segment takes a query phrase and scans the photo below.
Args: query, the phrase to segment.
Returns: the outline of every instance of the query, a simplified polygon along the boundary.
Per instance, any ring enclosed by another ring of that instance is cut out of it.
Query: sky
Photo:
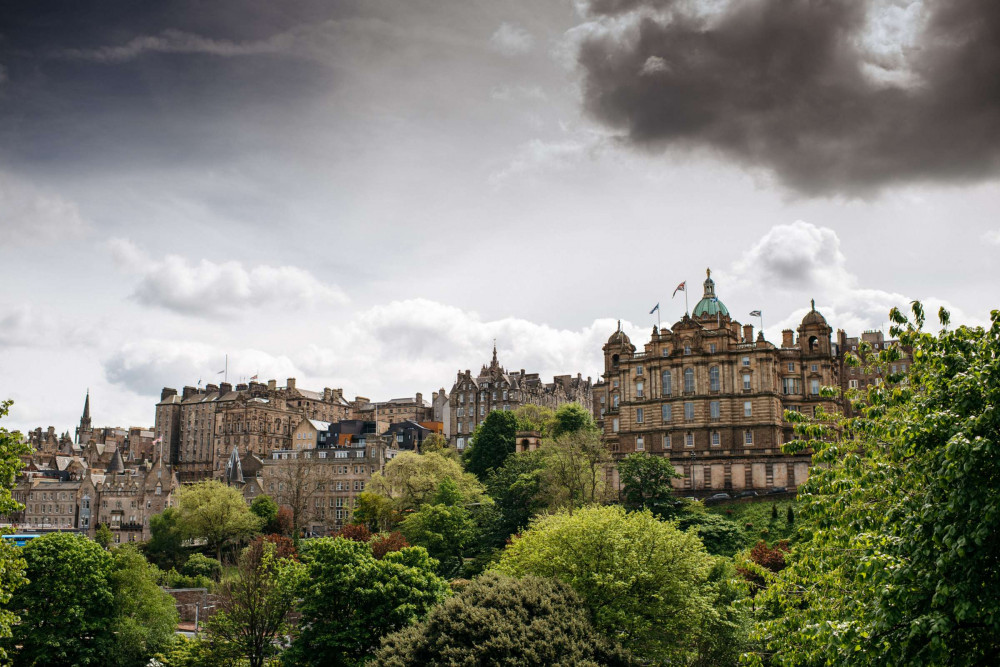
[[[382,400],[451,388],[458,371],[488,363],[495,339],[502,364],[547,376],[568,373],[599,379],[603,344],[620,322],[636,344],[648,340],[658,302],[664,326],[682,317],[686,304],[674,287],[686,280],[693,307],[709,266],[720,298],[740,322],[760,308],[769,341],[800,322],[812,298],[832,326],[852,334],[885,326],[889,309],[919,298],[932,310],[947,306],[955,323],[985,324],[1000,301],[1000,5],[990,0],[552,0],[176,1],[6,2],[0,10],[0,368],[0,397],[15,400],[6,427],[73,429],[89,388],[94,425],[152,425],[160,388],[218,382],[227,360],[229,381],[294,377],[305,388],[342,387],[347,395]]]

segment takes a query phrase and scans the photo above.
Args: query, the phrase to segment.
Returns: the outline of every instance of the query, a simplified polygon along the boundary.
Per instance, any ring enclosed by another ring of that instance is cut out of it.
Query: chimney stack
[[[744,342],[748,343],[753,342],[753,328],[752,324],[743,324],[743,332]]]
[[[220,384],[219,388],[220,394],[226,395],[232,391],[232,384],[225,382]]]
[[[332,396],[332,389],[327,387],[323,390],[324,402],[328,402],[331,400]]]
[[[161,392],[161,402],[165,401],[170,397],[178,395],[176,389],[164,387]]]
[[[276,390],[276,381],[277,380],[272,379],[268,380],[267,385],[268,389],[272,391]]]
[[[794,334],[793,330],[789,329],[782,330],[782,348],[790,348],[794,346]]]
[[[416,395],[416,402],[418,406],[423,406],[422,392],[417,392]]]
[[[197,393],[197,389],[192,386],[184,386],[182,392],[182,399],[186,399],[193,395]]]
[[[291,390],[295,389],[296,382],[295,378],[288,378],[287,381],[287,389]]]

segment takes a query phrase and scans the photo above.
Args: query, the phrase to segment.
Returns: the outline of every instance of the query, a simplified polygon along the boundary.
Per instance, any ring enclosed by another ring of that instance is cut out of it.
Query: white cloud
[[[598,134],[579,138],[570,138],[560,141],[548,141],[533,139],[519,146],[510,160],[506,165],[490,174],[488,181],[493,188],[499,188],[513,177],[528,177],[537,172],[564,170],[596,154],[602,147],[602,141]]]
[[[990,230],[984,233],[982,237],[984,241],[994,245],[1000,245],[1000,229],[996,230]]]
[[[105,46],[93,49],[66,49],[54,54],[61,58],[87,60],[106,63],[118,63],[131,60],[145,53],[171,53],[188,54],[195,53],[229,57],[261,54],[278,53],[287,49],[291,38],[290,33],[281,33],[264,40],[245,42],[234,42],[227,40],[216,40],[193,34],[175,30],[166,30],[157,35],[145,35],[139,36],[119,46]]]
[[[651,75],[663,72],[669,72],[670,68],[665,59],[658,56],[650,56],[644,63],[640,71],[640,75]]]
[[[217,263],[203,259],[198,264],[176,255],[168,255],[160,259],[152,258],[127,239],[114,239],[108,243],[113,257],[123,270],[141,276],[133,297],[141,303],[191,315],[238,314],[254,308],[276,305],[287,308],[345,304],[349,299],[339,287],[321,282],[308,272],[297,267],[260,265],[247,269],[240,262],[232,261]]]
[[[0,225],[4,229],[4,244],[21,245],[36,243],[49,243],[77,238],[86,233],[87,227],[76,204],[63,198],[57,194],[40,189],[24,180],[7,173],[0,172]]]
[[[505,22],[494,32],[490,39],[491,48],[505,56],[514,56],[526,54],[531,51],[534,43],[534,38],[528,31],[521,27]]]

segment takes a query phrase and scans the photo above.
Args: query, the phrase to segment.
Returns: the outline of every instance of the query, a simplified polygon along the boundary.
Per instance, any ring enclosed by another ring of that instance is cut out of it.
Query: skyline
[[[772,0],[741,4],[623,0],[560,3],[318,2],[298,0],[284,4],[167,2],[151,10],[123,2],[8,7],[0,12],[0,214],[6,238],[0,259],[0,397],[15,400],[8,428],[73,428],[89,386],[95,424],[150,425],[160,388],[205,382],[227,352],[237,373],[384,399],[450,387],[456,372],[487,361],[495,337],[502,364],[551,375],[577,372],[599,378],[601,347],[619,320],[637,345],[647,340],[658,301],[667,327],[683,313],[682,295],[669,294],[682,279],[699,296],[706,266],[711,267],[720,298],[742,323],[761,308],[768,341],[799,322],[813,298],[832,326],[856,335],[885,323],[889,308],[917,299],[951,309],[953,323],[983,324],[997,302],[1000,238],[997,142],[1000,59],[1000,10],[984,1],[875,1],[833,10],[805,0],[779,21]],[[768,58],[774,67],[773,106],[754,104],[726,72],[742,61],[748,77]],[[862,139],[885,134],[887,122],[901,127],[881,144]],[[740,51],[743,39],[774,48]],[[958,68],[974,51],[978,66]]]

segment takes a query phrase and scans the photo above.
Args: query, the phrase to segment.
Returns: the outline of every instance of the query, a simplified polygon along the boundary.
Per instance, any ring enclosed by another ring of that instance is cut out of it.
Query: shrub
[[[202,577],[211,579],[217,582],[220,578],[222,573],[221,563],[217,560],[199,553],[196,553],[191,555],[181,569],[181,574],[186,576],[195,578]]]

